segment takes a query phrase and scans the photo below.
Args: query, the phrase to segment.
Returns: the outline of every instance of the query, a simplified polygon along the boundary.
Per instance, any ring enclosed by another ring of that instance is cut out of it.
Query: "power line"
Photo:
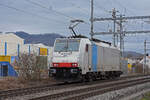
[[[103,10],[104,12],[108,13],[110,12],[103,7],[98,5],[100,3],[96,2],[98,1],[93,1],[96,3],[94,4],[96,7],[97,7]],[[97,4],[97,5],[95,5],[96,4]]]
[[[109,0],[107,0],[109,3],[109,5],[110,3],[113,9],[114,7],[113,1]]]
[[[127,9],[129,13],[130,12],[132,15],[134,13],[136,15],[133,11],[127,8],[122,4],[118,1],[117,0],[113,0],[115,3],[116,1],[116,5],[117,3],[120,7],[125,9],[125,12]]]
[[[89,11],[77,5],[76,4],[69,1],[66,1],[77,8],[81,9],[82,11],[86,11],[83,13],[87,14],[88,11],[89,13]]]
[[[74,3],[67,1],[69,3],[77,8],[82,9],[80,10],[84,11],[84,12],[86,15],[88,11],[89,13],[89,10],[87,10],[79,6]],[[104,8],[102,8],[104,11],[108,11]],[[100,8],[102,7],[98,7]]]
[[[76,7],[84,11],[85,11],[86,14],[88,14],[86,12],[90,12],[88,10],[84,9],[81,7],[75,4],[68,1],[70,4],[75,5],[76,5]],[[90,23],[86,22],[85,23],[85,24],[90,25]],[[98,28],[100,28],[100,27],[95,26]],[[104,29],[101,28],[103,31]]]
[[[30,0],[26,0],[26,1],[31,3],[35,5],[48,10],[49,12],[49,8],[46,7],[38,3],[34,2]],[[60,15],[62,15],[69,18],[74,19],[76,19],[72,17],[59,12],[54,10],[51,11],[53,11]],[[90,23],[85,21],[84,22],[85,24],[90,25]],[[96,27],[99,28],[100,28],[100,27]],[[103,28],[101,28],[101,29],[102,29]]]
[[[50,20],[49,18],[42,16],[39,15],[34,13],[28,12],[24,10],[20,9],[10,6],[4,4],[0,4],[0,6],[4,7],[15,10],[19,12],[28,14],[29,15],[35,16],[48,20]],[[53,19],[51,19],[51,20],[59,23],[66,24],[65,22],[60,21]]]
[[[49,11],[50,11],[50,9],[44,6],[39,3],[29,0],[24,0],[26,1],[40,7],[48,10]],[[55,10],[51,10],[52,11],[58,14],[66,17],[72,19],[76,19],[71,16],[69,16],[67,15],[62,13]]]
[[[26,1],[40,7],[48,10],[49,11],[50,11],[50,9],[36,2],[34,2],[30,0],[24,0]],[[74,17],[70,16],[67,15],[62,13],[55,10],[51,10],[52,11],[58,14],[66,17],[72,19],[76,19]],[[90,25],[88,22],[84,22],[85,24]],[[79,8],[81,8],[80,6]]]
[[[34,2],[30,0],[24,0],[26,1],[40,7],[48,10],[49,11],[50,11],[50,9],[36,2]],[[55,10],[51,10],[52,11],[58,14],[66,17],[72,19],[76,19],[74,17],[70,16],[67,15],[62,13]],[[84,22],[85,24],[90,25],[88,22]]]
[[[2,4],[0,4],[0,6],[5,7],[11,9],[12,9],[19,12],[28,14],[29,15],[36,16],[42,18],[46,20],[50,20],[50,18],[49,18],[42,16],[39,15],[34,13],[28,12],[24,10],[13,7],[8,5]],[[60,21],[52,19],[51,20],[52,20],[59,23],[66,24],[65,22]],[[85,24],[90,25],[88,22],[85,22]],[[45,8],[43,5],[42,8],[44,7]],[[47,10],[47,7],[46,8]],[[66,15],[65,14],[65,16],[66,16]],[[69,16],[68,15],[68,17],[69,17]],[[70,16],[70,18],[71,18],[71,17]]]

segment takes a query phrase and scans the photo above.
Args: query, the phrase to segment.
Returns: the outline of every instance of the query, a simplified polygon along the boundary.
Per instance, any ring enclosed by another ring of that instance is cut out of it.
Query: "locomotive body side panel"
[[[100,46],[98,46],[98,59],[97,70],[100,71],[104,71],[104,61],[103,56],[104,48]]]
[[[93,44],[92,45],[92,70],[95,72],[97,72],[97,69],[98,65],[97,67],[98,59],[98,49],[97,45]]]
[[[88,40],[90,39],[82,39],[81,42],[80,46],[80,50],[79,53],[80,51],[79,57],[80,67],[82,70],[82,74],[87,74],[85,73],[89,72],[89,67],[90,61],[89,58],[90,60],[89,55],[89,50],[86,51],[86,47],[88,44],[88,48],[87,46],[88,49],[91,44],[92,43]]]
[[[93,72],[94,71],[100,72],[109,71],[121,71],[120,66],[120,51],[118,49],[110,47],[100,46],[102,45],[97,45],[93,44],[92,47],[92,68],[94,68]]]

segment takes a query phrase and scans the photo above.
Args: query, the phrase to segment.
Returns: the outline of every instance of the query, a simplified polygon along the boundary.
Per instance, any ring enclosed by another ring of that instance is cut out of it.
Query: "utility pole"
[[[91,0],[91,19],[90,17],[91,25],[91,30],[90,35],[91,33],[91,39],[93,39],[94,33],[94,28],[93,30],[94,26],[94,20],[93,22],[94,16],[94,0]]]
[[[145,73],[146,60],[146,39],[144,42],[144,57],[143,61],[144,59],[143,64],[143,73]]]
[[[120,46],[121,56],[122,54],[122,48],[123,50],[122,46],[123,34],[123,33],[122,20],[122,19],[120,21]],[[121,17],[122,18],[122,15],[120,15],[120,19]]]
[[[123,55],[124,49],[124,38],[123,25],[122,25],[124,21],[123,21],[122,17],[124,16],[122,15],[120,15],[120,20],[119,24],[120,30],[119,35],[120,33],[120,45],[121,55]],[[118,24],[118,23],[117,22],[117,24]]]
[[[113,39],[114,47],[116,45],[115,36],[119,34],[120,34],[120,49],[124,50],[124,38],[125,34],[137,34],[150,33],[150,30],[146,30],[132,31],[123,31],[123,27],[122,24],[124,21],[125,20],[131,20],[140,19],[138,20],[143,19],[149,19],[150,17],[150,16],[135,16],[125,17],[121,15],[122,16],[116,17],[116,13],[119,11],[117,11],[114,9],[113,8],[112,14],[112,18],[94,18],[93,22],[94,20],[94,22],[99,21],[112,21],[114,25],[114,29],[113,32],[94,32],[94,35],[113,35]],[[120,31],[119,29],[120,32],[115,32],[115,28],[116,24],[118,24],[120,28]]]
[[[123,17],[122,15],[118,17],[117,18],[116,13],[120,11],[115,11],[117,10],[115,8],[111,11],[112,15],[112,17],[110,18],[94,18],[94,0],[91,0],[91,16],[90,20],[91,24],[91,32],[90,30],[91,39],[93,39],[93,36],[96,35],[113,35],[113,45],[116,46],[116,35],[117,37],[117,42],[118,40],[118,36],[120,33],[120,49],[123,53],[124,49],[124,38],[125,34],[137,34],[150,33],[150,30],[140,30],[136,31],[138,30],[128,31],[123,31],[123,26],[122,24],[124,20],[133,20],[137,19],[135,20],[140,19],[138,20],[143,19],[150,19],[150,16],[137,16]],[[94,32],[94,22],[96,22],[97,21],[113,21],[113,32]],[[120,32],[116,32],[116,25],[117,23],[120,27],[120,31],[119,29]],[[145,44],[145,49],[146,47],[146,42]],[[145,54],[146,56],[146,52],[145,50]],[[143,61],[146,62],[146,61],[147,60]],[[144,64],[143,67],[145,66]]]
[[[116,41],[116,36],[115,32],[116,30],[116,9],[114,7],[112,11],[113,24],[113,45],[116,46],[116,42],[115,39]]]
[[[113,7],[112,11],[110,11],[112,14],[113,26],[113,44],[116,48],[116,45],[118,41],[118,34],[116,34],[116,16],[117,12],[120,12],[118,11],[114,8]],[[117,42],[116,40],[117,38]]]

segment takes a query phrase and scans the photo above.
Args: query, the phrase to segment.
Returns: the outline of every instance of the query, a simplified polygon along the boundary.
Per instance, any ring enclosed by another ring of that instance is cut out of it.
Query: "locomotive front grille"
[[[54,67],[49,70],[56,70],[52,72],[56,72],[55,73],[51,73],[52,71],[50,71],[50,74],[53,74],[50,76],[52,76],[57,79],[73,79],[78,78],[80,72],[78,68],[54,68]]]

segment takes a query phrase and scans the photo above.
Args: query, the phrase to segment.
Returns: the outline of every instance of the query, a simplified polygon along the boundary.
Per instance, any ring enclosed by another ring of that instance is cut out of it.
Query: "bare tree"
[[[134,69],[135,67],[135,72],[138,73],[143,73],[143,64],[136,62],[137,63],[133,64]],[[150,70],[147,64],[145,67],[145,73],[150,73]]]
[[[36,54],[30,54],[22,53],[18,58],[15,63],[15,66],[19,67],[18,73],[20,78],[24,80],[40,80],[41,78],[41,64],[39,60],[37,60],[37,58]]]

